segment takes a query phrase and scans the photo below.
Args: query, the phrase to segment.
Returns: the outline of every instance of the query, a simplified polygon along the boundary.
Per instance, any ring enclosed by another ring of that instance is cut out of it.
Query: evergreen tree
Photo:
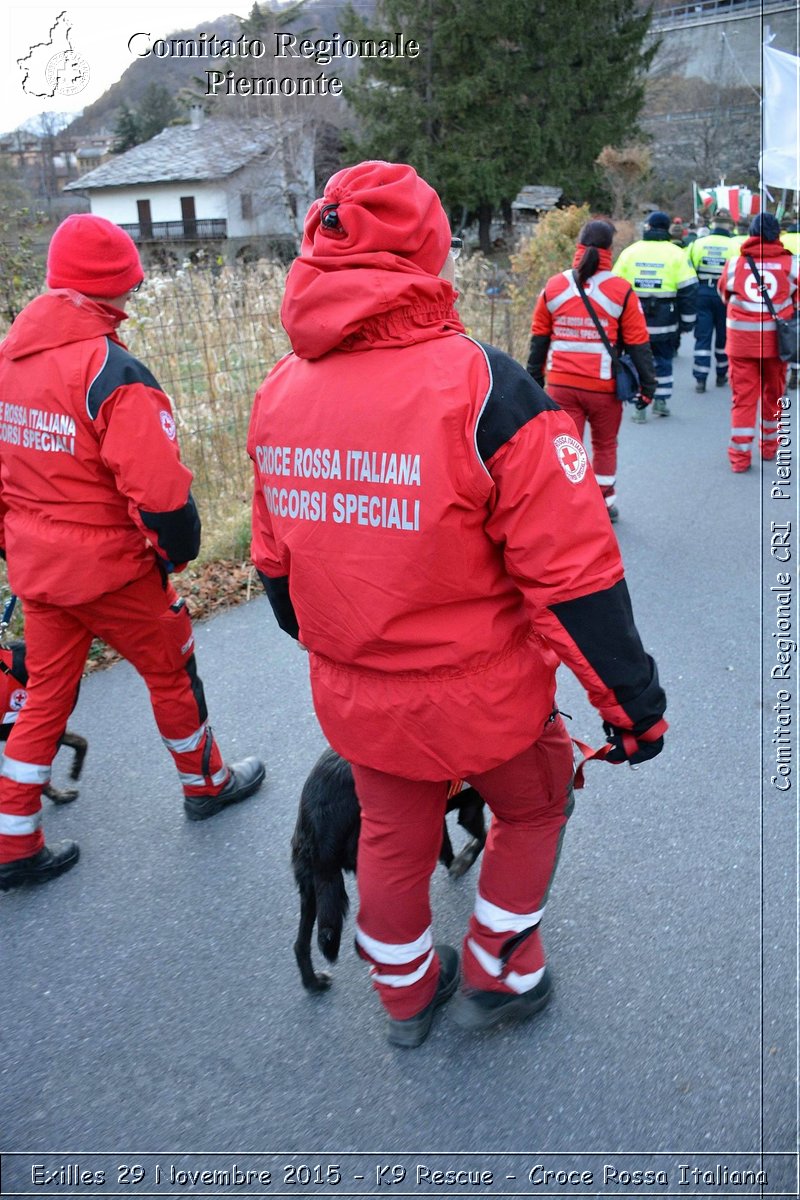
[[[136,119],[139,132],[139,140],[143,142],[149,140],[157,135],[179,115],[178,106],[173,96],[165,86],[159,84],[151,83],[148,87],[137,110]]]
[[[140,139],[137,118],[135,112],[129,107],[127,103],[123,103],[117,116],[114,128],[114,140],[112,146],[112,153],[118,154],[123,153],[139,143]]]
[[[657,47],[643,48],[650,14],[638,12],[636,0],[606,0],[591,7],[582,0],[492,0],[379,0],[375,23],[366,23],[351,7],[345,19],[348,35],[360,38],[391,38],[398,29],[421,43],[418,59],[364,58],[360,80],[349,89],[351,102],[361,121],[361,131],[351,146],[351,158],[377,157],[411,162],[436,188],[459,221],[463,212],[478,213],[483,250],[489,250],[489,224],[494,208],[506,207],[525,183],[560,185],[570,196],[590,197],[599,187],[593,162],[604,145],[629,139],[643,99],[643,76]]]
[[[175,99],[165,86],[151,83],[145,92],[138,109],[132,110],[127,103],[123,103],[117,117],[114,129],[113,153],[122,153],[141,143],[150,140],[163,130],[179,114],[179,108]]]

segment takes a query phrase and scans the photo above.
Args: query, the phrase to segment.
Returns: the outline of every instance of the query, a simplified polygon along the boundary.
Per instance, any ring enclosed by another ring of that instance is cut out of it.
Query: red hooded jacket
[[[123,586],[151,569],[154,552],[175,564],[197,556],[201,526],[190,492],[191,472],[181,463],[170,401],[148,370],[127,351],[115,332],[125,313],[67,289],[45,293],[23,309],[0,347],[0,545],[6,551],[10,587],[19,596],[57,605],[76,605]]]
[[[798,258],[782,243],[765,242],[759,237],[748,237],[741,246],[739,255],[727,259],[718,286],[720,295],[727,305],[726,346],[729,355],[747,358],[778,358],[778,347],[775,323],[764,300],[746,256],[752,257],[778,316],[787,320],[800,300],[798,289]]]
[[[576,285],[572,269],[552,276],[539,295],[533,312],[531,352],[527,370],[539,383],[546,373],[547,384],[611,393],[616,389],[613,365]],[[585,283],[584,290],[613,348],[642,348],[641,356],[637,353],[636,364],[642,378],[643,392],[650,399],[655,391],[656,383],[649,346],[649,334],[640,301],[629,282],[611,271],[612,250],[600,248],[598,252],[598,269]],[[579,244],[574,256],[573,268],[580,264],[586,248]]]
[[[537,739],[554,707],[555,671],[559,656],[577,672],[603,716],[617,726],[642,732],[658,722],[665,707],[654,664],[644,651],[634,625],[618,549],[598,487],[572,422],[512,358],[463,335],[450,284],[385,251],[351,258],[300,257],[289,271],[282,318],[295,350],[277,364],[256,395],[247,447],[255,466],[252,554],[280,623],[309,649],[314,706],[329,743],[350,761],[407,778],[447,779],[489,769],[516,755]]]

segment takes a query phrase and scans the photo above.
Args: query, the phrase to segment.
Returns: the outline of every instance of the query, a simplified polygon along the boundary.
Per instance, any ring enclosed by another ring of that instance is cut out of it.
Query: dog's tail
[[[319,949],[329,962],[335,962],[338,957],[344,920],[349,908],[349,903],[342,872],[338,871],[329,876],[318,876],[315,882],[317,905],[317,938]]]

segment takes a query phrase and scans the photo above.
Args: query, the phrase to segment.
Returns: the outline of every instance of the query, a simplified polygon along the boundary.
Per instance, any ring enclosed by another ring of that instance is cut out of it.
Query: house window
[[[253,216],[253,209],[252,194],[244,191],[241,195],[241,218],[244,220],[252,220]]]

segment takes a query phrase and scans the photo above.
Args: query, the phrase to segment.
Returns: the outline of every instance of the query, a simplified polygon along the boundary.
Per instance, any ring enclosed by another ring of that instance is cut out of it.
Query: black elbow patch
[[[578,648],[580,652],[631,719],[634,729],[641,718],[651,723],[654,712],[663,712],[666,706],[666,698],[660,686],[654,660],[645,653],[635,625],[627,585],[624,579],[606,590],[552,605],[551,610]]]
[[[491,378],[489,393],[478,423],[476,434],[477,450],[484,464],[525,425],[544,411],[556,410],[560,408],[533,379],[524,368],[507,354],[490,345],[479,343],[486,356]]]
[[[299,626],[289,591],[289,583],[288,576],[276,578],[270,578],[260,571],[258,573],[278,624],[285,632],[295,639],[299,639]]]
[[[155,533],[158,546],[170,561],[175,564],[190,561],[196,557],[200,549],[201,527],[200,517],[191,493],[187,502],[181,509],[163,513],[151,513],[141,509],[139,511],[143,524]]]

